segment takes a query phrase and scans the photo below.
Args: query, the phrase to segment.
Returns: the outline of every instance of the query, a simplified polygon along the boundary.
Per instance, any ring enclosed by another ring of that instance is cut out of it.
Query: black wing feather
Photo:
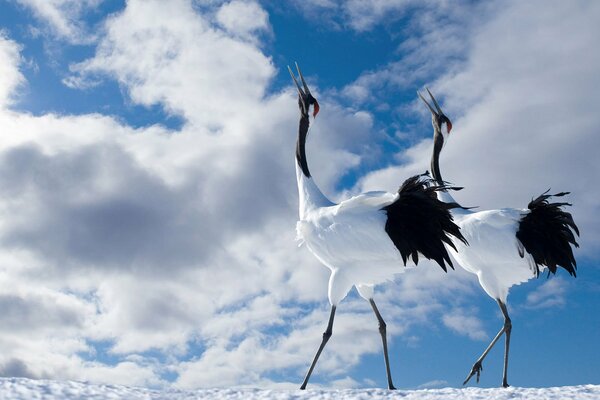
[[[532,200],[528,205],[530,212],[522,217],[516,236],[528,253],[532,255],[536,268],[536,275],[539,276],[540,266],[548,266],[549,272],[556,273],[558,267],[564,268],[570,275],[575,276],[577,267],[571,246],[579,247],[573,232],[579,236],[579,230],[575,223],[571,214],[561,208],[572,204],[561,202],[551,203],[547,200],[553,197],[561,197],[570,193],[565,191],[554,195],[549,195],[545,193]]]
[[[466,240],[460,232],[460,228],[455,224],[449,210],[460,207],[457,203],[448,204],[438,200],[436,192],[442,190],[447,190],[451,187],[436,184],[434,180],[423,175],[416,175],[406,180],[399,189],[399,198],[393,203],[382,209],[387,212],[386,232],[399,251],[404,263],[410,258],[417,264],[419,253],[428,259],[432,259],[438,263],[444,271],[447,271],[446,262],[453,270],[454,268],[444,244],[444,242],[454,248],[450,235],[467,244]]]

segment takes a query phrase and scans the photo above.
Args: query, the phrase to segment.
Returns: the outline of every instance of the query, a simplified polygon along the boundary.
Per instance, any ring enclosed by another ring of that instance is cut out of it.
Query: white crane
[[[331,336],[336,308],[354,285],[362,297],[369,302],[379,323],[379,331],[382,339],[386,371],[389,389],[395,389],[391,377],[387,347],[386,325],[373,299],[374,285],[392,279],[394,275],[405,271],[402,267],[410,258],[416,265],[419,253],[428,259],[434,259],[446,272],[446,264],[453,266],[443,243],[453,246],[451,236],[459,242],[464,240],[458,228],[453,222],[449,209],[456,206],[439,201],[435,193],[445,185],[434,185],[432,180],[423,176],[415,176],[406,180],[396,194],[384,192],[369,192],[356,196],[337,204],[327,199],[314,182],[309,171],[305,150],[305,145],[309,127],[309,107],[313,105],[313,118],[319,111],[319,104],[312,95],[296,63],[301,86],[297,81],[292,70],[288,68],[297,88],[299,96],[300,119],[296,152],[296,166],[299,197],[299,220],[297,224],[298,237],[304,241],[308,248],[331,271],[328,290],[331,311],[328,324],[317,352],[300,388],[305,388],[322,351]]]
[[[483,360],[502,335],[505,334],[505,349],[502,387],[508,387],[507,377],[508,359],[512,323],[507,310],[507,297],[510,288],[539,275],[540,271],[546,269],[555,274],[558,266],[563,267],[571,276],[576,276],[576,263],[571,246],[578,247],[573,231],[579,236],[579,231],[570,214],[561,208],[572,204],[562,202],[552,203],[548,201],[551,197],[559,197],[569,194],[565,192],[550,195],[546,192],[530,202],[527,209],[514,209],[508,208],[475,212],[469,209],[457,208],[451,211],[469,246],[465,246],[461,241],[453,240],[455,247],[450,252],[464,270],[476,274],[482,287],[489,296],[496,300],[504,317],[504,325],[483,353],[476,361],[463,384],[465,384],[476,374],[478,383],[482,367]],[[427,89],[435,108],[430,105],[421,94],[417,92],[432,114],[432,123],[434,130],[434,142],[431,166],[433,177],[438,184],[443,184],[439,166],[439,156],[453,126],[429,90]],[[441,200],[448,202],[455,202],[450,194],[443,190],[438,192]],[[446,124],[446,132],[442,128],[442,124]]]

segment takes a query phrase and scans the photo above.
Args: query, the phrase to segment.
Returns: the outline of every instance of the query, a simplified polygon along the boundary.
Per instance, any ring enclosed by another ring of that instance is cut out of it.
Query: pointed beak
[[[292,70],[289,65],[287,67],[290,74],[297,88],[299,95],[303,96],[304,94],[304,93],[295,76]],[[297,67],[297,64],[296,65]]]
[[[434,108],[429,104],[421,94],[418,90],[417,93],[420,98],[425,104],[429,109],[432,114],[437,115],[439,115],[438,114]]]
[[[296,86],[298,93],[300,97],[304,98],[308,96],[308,107],[311,103],[313,106],[313,119],[319,113],[320,107],[316,99],[312,95],[308,86],[299,67],[298,63],[295,63],[296,68],[301,82],[302,82],[302,86],[300,85],[293,72],[289,65],[287,67],[290,74]],[[303,101],[303,109],[305,103]]]
[[[311,93],[301,71],[297,62],[295,63],[297,71],[303,85],[305,92],[307,95],[311,95]]]
[[[452,125],[451,121],[447,118],[441,109],[437,101],[428,88],[426,88],[427,91],[435,107],[435,108],[430,104],[425,99],[418,90],[417,93],[421,99],[427,106],[432,114],[437,116],[438,118],[442,118],[441,122],[445,122],[447,127],[447,132],[449,135],[452,129]]]
[[[431,93],[427,87],[426,89],[427,91],[436,108],[438,114],[440,115],[444,115],[444,114],[441,109],[438,103],[434,97]]]

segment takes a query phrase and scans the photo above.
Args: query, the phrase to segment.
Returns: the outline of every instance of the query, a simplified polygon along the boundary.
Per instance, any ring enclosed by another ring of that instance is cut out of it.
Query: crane
[[[397,193],[379,192],[368,192],[352,197],[337,204],[329,200],[321,191],[312,178],[306,156],[306,141],[310,126],[309,109],[313,108],[313,119],[317,116],[321,107],[310,91],[297,64],[295,64],[302,87],[288,65],[288,69],[297,88],[300,115],[296,153],[296,171],[299,196],[299,220],[296,227],[298,236],[321,263],[330,269],[328,295],[331,308],[329,320],[320,345],[300,388],[305,389],[315,366],[324,347],[331,337],[336,309],[352,288],[356,287],[360,296],[369,302],[378,322],[383,348],[387,379],[389,389],[395,389],[390,372],[385,323],[373,299],[375,285],[392,279],[395,274],[401,273],[409,260],[417,264],[420,254],[435,261],[446,271],[446,264],[453,267],[444,243],[453,247],[452,237],[461,243],[465,241],[448,210],[458,205],[444,203],[438,199],[436,193],[446,186],[433,184],[432,179],[422,175],[413,176],[404,182]]]
[[[566,196],[569,192],[563,192],[551,195],[546,192],[529,202],[527,209],[518,209],[508,208],[480,211],[463,208],[453,208],[451,212],[470,246],[465,246],[463,242],[454,240],[450,250],[454,258],[463,269],[477,275],[480,284],[486,293],[496,301],[504,318],[503,326],[480,357],[475,362],[463,384],[464,386],[475,374],[478,383],[482,367],[482,363],[489,352],[501,337],[505,335],[504,361],[502,387],[508,387],[507,376],[508,362],[512,325],[507,308],[507,296],[511,287],[539,276],[540,272],[548,268],[549,273],[556,274],[557,267],[561,267],[574,277],[576,276],[576,263],[571,246],[579,247],[574,234],[580,235],[571,213],[564,211],[563,207],[572,205],[565,202],[551,202],[550,198]],[[439,163],[439,157],[452,129],[452,123],[443,112],[431,92],[427,89],[433,106],[417,91],[418,95],[431,112],[433,129],[433,149],[431,163],[433,178],[437,184],[443,184]],[[443,189],[437,192],[441,200],[454,203],[453,197]]]

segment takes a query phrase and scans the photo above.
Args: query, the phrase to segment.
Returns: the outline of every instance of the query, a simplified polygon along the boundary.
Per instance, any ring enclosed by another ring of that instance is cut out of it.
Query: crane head
[[[298,102],[299,102],[300,111],[303,116],[308,116],[309,109],[310,105],[313,105],[313,117],[316,117],[320,109],[319,105],[316,99],[312,95],[306,83],[299,67],[297,63],[295,63],[298,75],[302,83],[302,87],[298,82],[291,68],[288,65],[288,70],[295,84],[298,91],[299,98]]]
[[[445,140],[450,133],[452,128],[452,124],[448,117],[444,114],[440,107],[438,103],[427,87],[426,89],[427,91],[435,107],[435,108],[431,106],[423,96],[417,90],[417,94],[426,105],[430,111],[432,115],[432,123],[435,132],[441,133]],[[445,136],[442,127],[443,123],[446,125],[446,129]]]

